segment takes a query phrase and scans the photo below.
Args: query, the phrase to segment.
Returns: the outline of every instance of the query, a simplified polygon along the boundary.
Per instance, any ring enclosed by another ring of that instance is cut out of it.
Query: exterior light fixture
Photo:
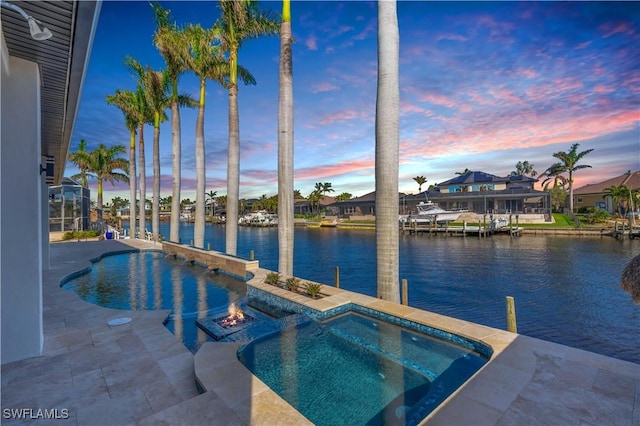
[[[45,158],[45,166],[40,165],[39,173],[41,176],[44,171],[46,178],[46,183],[49,185],[53,185],[54,181],[54,170],[55,160],[53,156],[48,156],[48,154]]]
[[[51,31],[42,25],[40,21],[36,20],[33,16],[29,15],[21,8],[11,3],[6,1],[0,0],[0,5],[7,8],[11,9],[17,12],[28,22],[32,38],[39,41],[48,39],[52,37]]]

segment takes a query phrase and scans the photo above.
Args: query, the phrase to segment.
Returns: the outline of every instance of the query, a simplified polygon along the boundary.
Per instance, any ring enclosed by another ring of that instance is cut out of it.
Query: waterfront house
[[[441,207],[447,209],[465,209],[478,214],[539,214],[550,215],[550,197],[547,192],[535,190],[534,186],[538,179],[526,176],[511,175],[502,177],[479,171],[471,171],[441,183],[436,186],[435,190],[428,190],[416,195],[408,196],[404,201],[411,209],[419,202],[427,199],[436,203]]]
[[[30,23],[16,12],[2,8],[1,54],[1,88],[0,203],[11,208],[2,210],[1,249],[1,356],[2,364],[42,354],[44,341],[42,287],[43,277],[50,268],[49,253],[49,197],[48,184],[61,185],[71,138],[100,9],[101,2],[86,1],[58,2],[31,1],[18,4],[26,14],[32,16],[52,31],[53,37],[48,40],[36,40],[47,36],[46,32],[30,34]],[[31,25],[33,31],[38,25]]]
[[[330,196],[323,196],[318,202],[317,204],[307,199],[294,199],[294,214],[303,215],[315,214],[319,210],[322,214],[323,210],[326,214],[332,215],[336,215],[331,209],[335,202],[335,198]]]
[[[550,221],[551,206],[549,192],[535,190],[534,185],[538,180],[530,177],[513,175],[502,177],[479,171],[471,171],[436,185],[435,188],[416,194],[407,194],[399,193],[399,214],[408,214],[417,213],[417,204],[428,200],[436,203],[441,207],[447,209],[464,209],[476,214],[532,214],[543,215]],[[375,191],[350,200],[337,202],[330,206],[340,217],[375,218]]]
[[[355,197],[349,200],[337,202],[332,204],[329,209],[330,212],[340,217],[348,217],[353,218],[354,216],[361,217],[366,217],[375,218],[375,191],[359,197]]]
[[[60,185],[50,186],[48,192],[49,231],[54,232],[58,231],[62,232],[67,231],[85,230],[89,229],[90,219],[90,189],[83,186],[71,179],[64,177]]]
[[[590,184],[574,189],[574,209],[577,211],[586,207],[596,207],[604,209],[613,214],[616,208],[613,203],[612,197],[608,195],[606,189],[612,186],[619,186],[624,185],[632,190],[640,190],[640,171],[633,172],[629,171],[628,172],[601,182]],[[636,212],[639,207],[635,205]]]

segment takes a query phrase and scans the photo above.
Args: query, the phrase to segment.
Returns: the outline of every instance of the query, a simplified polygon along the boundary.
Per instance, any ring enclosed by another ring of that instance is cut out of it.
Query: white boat
[[[413,225],[411,224],[424,225],[435,222],[440,223],[454,221],[462,214],[469,211],[465,209],[453,210],[447,210],[443,209],[436,204],[430,201],[417,203],[417,207],[418,213],[416,214],[401,216],[400,221],[406,224]]]
[[[250,213],[239,218],[238,223],[239,225],[264,227],[267,226],[273,226],[277,225],[277,215],[268,213],[266,210],[262,210]]]

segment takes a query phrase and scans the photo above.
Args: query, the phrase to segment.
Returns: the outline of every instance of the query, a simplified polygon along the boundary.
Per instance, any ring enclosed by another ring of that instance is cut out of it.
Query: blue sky
[[[400,34],[400,192],[417,193],[416,175],[426,176],[429,184],[443,182],[466,168],[507,176],[519,161],[530,161],[540,173],[554,162],[553,152],[567,151],[572,143],[580,143],[580,150],[594,149],[582,162],[593,167],[575,173],[576,188],[640,168],[640,2],[436,2],[398,1],[398,15]],[[295,188],[308,196],[316,182],[331,182],[336,194],[347,192],[357,196],[374,190],[375,114],[377,63],[377,6],[375,2],[292,1],[292,11],[295,126]],[[104,1],[102,7],[71,146],[74,151],[83,138],[91,151],[100,143],[128,145],[129,136],[120,111],[104,102],[117,89],[135,89],[136,80],[123,65],[126,54],[159,70],[165,65],[151,41],[155,26],[151,9],[146,1]],[[253,73],[258,84],[239,88],[241,159],[241,199],[277,194],[277,112],[279,37],[246,41],[239,53],[239,62]],[[205,126],[207,189],[226,195],[227,93],[221,86],[208,81]],[[195,110],[182,109],[182,198],[195,198]],[[160,2],[169,9],[178,25],[193,23],[211,26],[219,14],[216,1]],[[161,185],[163,195],[171,195],[170,123],[161,125]],[[152,127],[145,129],[147,185],[151,197]],[[128,199],[128,185],[105,183],[105,201],[116,195]],[[180,79],[180,90],[197,98],[198,81],[188,73]],[[282,2],[260,2],[260,7],[280,14]],[[69,163],[66,176],[78,171]],[[91,186],[94,199],[96,185]]]

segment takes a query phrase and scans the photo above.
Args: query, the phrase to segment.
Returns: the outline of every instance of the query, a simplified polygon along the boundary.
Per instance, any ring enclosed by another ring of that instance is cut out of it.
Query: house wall
[[[0,264],[1,298],[1,362],[5,363],[30,357],[41,355],[43,346],[42,281],[42,257],[43,241],[43,178],[38,171],[41,163],[40,118],[40,72],[36,63],[8,56],[3,48],[1,84],[0,179],[0,202],[5,208],[0,209],[0,249],[2,253]]]
[[[574,210],[577,212],[580,208],[587,207],[599,207],[604,208],[611,213],[613,212],[613,208],[610,196],[605,199],[604,194],[592,194],[578,195],[574,194]]]
[[[490,191],[496,191],[505,190],[507,187],[506,183],[502,182],[496,183],[485,183],[477,182],[479,183],[467,184],[461,184],[453,185],[445,187],[440,187],[440,192],[443,193],[467,192]]]

